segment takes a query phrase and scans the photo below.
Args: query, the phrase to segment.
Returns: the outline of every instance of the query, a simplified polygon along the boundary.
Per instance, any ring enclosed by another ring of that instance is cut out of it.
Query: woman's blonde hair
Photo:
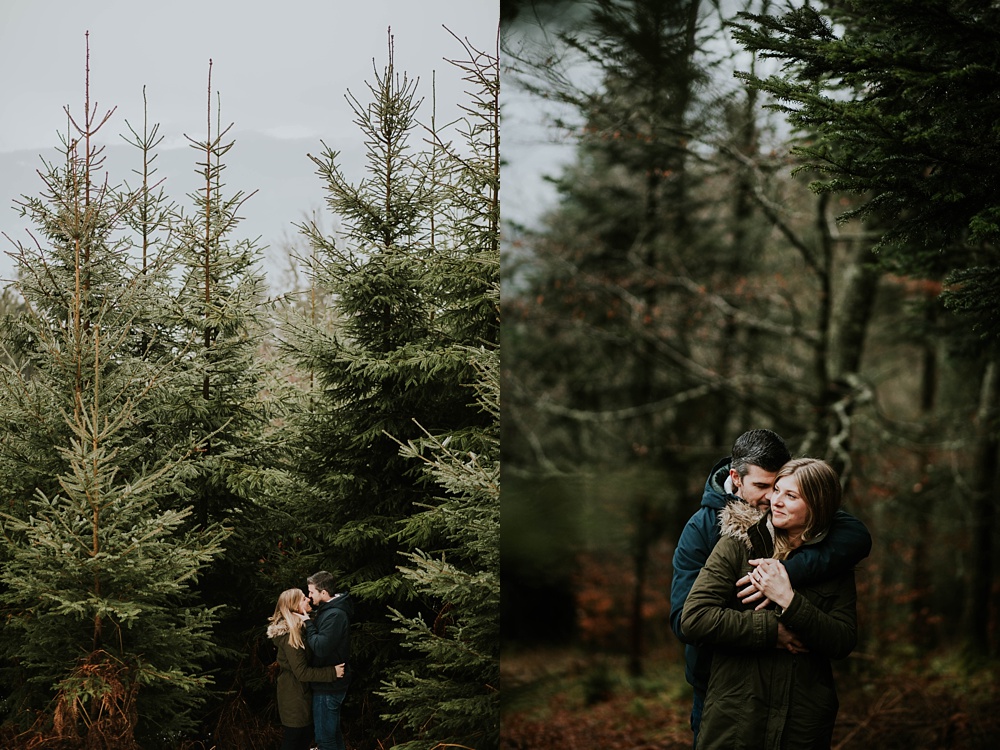
[[[289,643],[294,648],[304,648],[304,643],[302,638],[303,620],[298,616],[300,600],[304,595],[302,589],[294,588],[283,591],[278,598],[274,613],[269,619],[269,624],[279,624],[282,620],[286,623],[289,635]]]
[[[842,489],[839,478],[835,470],[825,461],[812,458],[800,458],[789,461],[776,474],[775,483],[783,477],[794,476],[798,483],[800,493],[807,506],[806,524],[802,537],[803,541],[808,541],[829,527],[841,503]],[[774,558],[785,559],[791,550],[786,534],[781,529],[775,529],[775,545]]]

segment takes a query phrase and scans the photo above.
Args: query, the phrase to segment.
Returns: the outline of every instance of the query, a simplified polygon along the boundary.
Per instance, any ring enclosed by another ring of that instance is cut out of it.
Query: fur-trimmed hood
[[[283,617],[276,622],[273,622],[268,625],[267,632],[267,636],[270,640],[280,636],[289,634],[289,630],[287,622]]]
[[[734,501],[729,503],[719,513],[719,524],[721,535],[733,538],[743,543],[749,551],[753,549],[753,544],[750,535],[750,529],[756,526],[764,518],[765,514],[743,501]]]
[[[719,512],[719,525],[721,535],[733,538],[743,543],[749,551],[760,556],[762,550],[768,550],[763,556],[772,555],[775,531],[771,521],[770,513],[761,512],[743,501],[733,501]],[[828,535],[828,528],[821,531],[805,541],[805,545],[817,544]]]

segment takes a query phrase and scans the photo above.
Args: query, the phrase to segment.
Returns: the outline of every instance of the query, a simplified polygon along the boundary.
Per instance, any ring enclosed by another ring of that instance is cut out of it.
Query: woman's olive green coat
[[[295,728],[308,726],[312,723],[310,682],[331,682],[337,679],[335,667],[314,668],[309,666],[306,648],[295,648],[290,644],[287,624],[283,621],[269,625],[267,634],[277,648],[277,660],[281,669],[277,681],[277,701],[280,720],[283,726]]]
[[[797,588],[790,606],[779,614],[772,608],[759,611],[739,602],[735,582],[752,569],[747,560],[773,555],[773,542],[767,519],[744,503],[734,503],[720,515],[721,537],[689,593],[682,614],[682,631],[694,640],[715,647],[697,750],[750,750],[782,750],[790,748],[830,748],[833,727],[839,706],[832,674],[831,659],[846,658],[856,645],[856,592],[853,572],[813,586]],[[794,654],[776,647],[778,622],[794,632],[808,649],[808,653]]]

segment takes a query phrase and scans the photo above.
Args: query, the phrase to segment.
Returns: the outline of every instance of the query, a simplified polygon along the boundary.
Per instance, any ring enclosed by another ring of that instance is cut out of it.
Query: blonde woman
[[[793,587],[781,560],[790,559],[825,537],[841,503],[841,487],[836,472],[824,461],[806,458],[789,461],[778,473],[769,496],[769,515],[742,503],[732,503],[719,513],[721,537],[697,578],[685,602],[682,617],[683,632],[698,642],[715,646],[701,727],[697,741],[698,750],[733,750],[737,748],[830,748],[838,704],[830,660],[846,658],[857,644],[857,626],[854,570],[845,571],[818,583]],[[741,603],[736,589],[749,573],[749,580],[773,605],[765,610]],[[792,631],[805,647],[792,650],[778,647],[779,626]]]
[[[268,621],[267,636],[275,643],[280,671],[277,681],[277,699],[279,715],[283,729],[282,750],[309,750],[312,744],[313,725],[311,714],[311,693],[308,682],[331,682],[344,677],[344,665],[316,668],[309,666],[304,635],[304,624],[311,609],[310,599],[300,589],[294,588],[281,592],[274,613]]]

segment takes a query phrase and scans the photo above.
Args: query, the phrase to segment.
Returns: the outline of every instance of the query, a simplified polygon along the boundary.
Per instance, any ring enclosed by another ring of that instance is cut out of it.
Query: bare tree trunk
[[[938,491],[930,487],[931,478],[926,472],[931,460],[930,451],[924,446],[916,452],[917,489],[912,494],[911,505],[916,521],[913,552],[912,581],[913,598],[911,604],[911,635],[913,642],[923,648],[929,648],[933,641],[927,618],[928,599],[931,592],[931,573],[929,556],[932,548],[932,536],[931,512]],[[921,359],[920,408],[920,424],[928,424],[935,408],[938,374],[937,341],[929,335],[924,342]],[[927,299],[925,323],[928,330],[932,329],[936,319],[937,306],[933,300]]]
[[[852,469],[851,452],[851,441],[853,429],[853,412],[861,392],[857,376],[860,371],[863,351],[881,276],[867,242],[857,241],[843,279],[844,288],[831,324],[828,372],[826,415],[828,420],[827,458],[840,475],[845,488],[850,481]]]
[[[629,673],[635,677],[642,676],[644,670],[643,666],[644,638],[643,640],[644,620],[642,609],[648,565],[650,540],[646,528],[646,517],[649,513],[649,501],[644,498],[641,502],[638,516],[639,522],[635,538],[635,546],[633,551],[634,579],[629,647]]]
[[[644,669],[644,634],[645,622],[643,610],[650,552],[651,547],[662,537],[666,529],[668,514],[662,504],[652,499],[643,492],[637,500],[636,525],[633,541],[632,555],[634,579],[630,625],[629,654],[629,671],[632,676],[642,676]]]
[[[971,576],[967,615],[967,645],[971,655],[987,654],[990,648],[989,633],[994,561],[993,535],[996,518],[996,485],[998,477],[998,460],[1000,417],[1000,362],[995,358],[987,364],[983,374],[976,424],[977,443],[974,448],[975,456],[972,505],[973,525],[971,548]]]

